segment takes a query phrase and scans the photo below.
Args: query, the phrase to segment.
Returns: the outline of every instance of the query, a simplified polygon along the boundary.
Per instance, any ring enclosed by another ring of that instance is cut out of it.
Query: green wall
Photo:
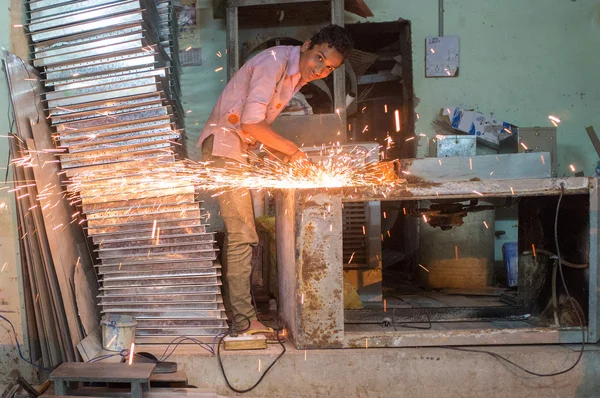
[[[420,115],[415,131],[434,135],[430,123],[438,111],[446,105],[462,105],[468,108],[474,108],[521,127],[552,126],[547,115],[555,115],[562,119],[558,132],[558,175],[572,175],[568,164],[573,164],[587,175],[591,175],[598,159],[585,131],[585,126],[594,125],[600,132],[600,83],[596,76],[600,61],[600,3],[596,0],[444,0],[444,35],[460,35],[460,76],[456,78],[424,79],[424,41],[426,36],[438,36],[438,0],[366,0],[375,15],[367,20],[375,22],[395,20],[401,18],[410,20],[412,24],[414,91],[420,102],[415,111]],[[425,155],[425,144],[421,142],[419,155]],[[347,22],[365,20],[357,17],[349,17]]]

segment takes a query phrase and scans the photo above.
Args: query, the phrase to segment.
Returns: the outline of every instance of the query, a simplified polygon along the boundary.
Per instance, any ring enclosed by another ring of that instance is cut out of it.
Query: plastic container
[[[115,351],[119,352],[124,349],[129,349],[134,341],[137,323],[136,319],[134,317],[126,315],[104,315],[101,321],[102,331],[103,348],[110,351]]]
[[[508,283],[508,287],[514,287],[518,286],[518,246],[517,242],[506,242],[502,247],[503,258],[506,266]]]

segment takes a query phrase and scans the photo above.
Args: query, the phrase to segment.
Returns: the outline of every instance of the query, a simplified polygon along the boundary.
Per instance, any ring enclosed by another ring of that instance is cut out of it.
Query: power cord
[[[554,239],[557,253],[558,263],[558,268],[562,285],[569,300],[576,314],[581,327],[582,337],[582,344],[577,358],[573,364],[567,368],[558,372],[548,373],[540,373],[529,370],[501,355],[490,351],[455,347],[439,347],[460,351],[487,354],[502,362],[507,363],[515,367],[528,374],[539,377],[551,377],[567,373],[576,367],[581,362],[585,347],[585,330],[584,315],[582,318],[583,310],[579,304],[570,294],[564,278],[563,269],[563,264],[564,260],[561,259],[558,237],[558,219],[561,202],[564,194],[564,183],[561,183],[561,189],[556,209],[554,224]]]
[[[1,315],[0,314],[0,318],[7,322],[10,326],[12,330],[15,340],[18,353],[21,359],[26,362],[38,369],[48,371],[52,371],[55,369],[47,368],[43,367],[36,364],[25,358],[22,353],[21,346],[18,340],[16,332],[14,326],[11,321],[7,318]]]
[[[396,323],[395,311],[397,309],[394,307],[392,310],[392,325],[394,329],[394,331],[397,331],[397,327],[409,328],[423,330],[428,330],[432,328],[432,323],[428,313],[426,311],[425,314],[428,322],[428,326],[420,326],[412,325],[412,323],[422,323],[420,322],[405,322],[397,324]]]
[[[245,393],[251,391],[259,385],[271,369],[286,352],[285,346],[282,341],[279,337],[279,333],[281,329],[276,329],[276,337],[278,342],[282,348],[281,352],[265,370],[264,372],[255,384],[250,387],[246,389],[238,389],[232,386],[227,376],[223,365],[222,360],[220,353],[220,349],[222,341],[226,336],[230,335],[230,332],[224,333],[224,335],[219,341],[217,345],[217,358],[220,369],[223,375],[225,381],[228,387],[232,390],[237,393]],[[248,317],[242,314],[236,314],[233,319],[232,326],[236,324],[236,320],[237,316],[241,316],[245,318],[250,326],[250,321]]]

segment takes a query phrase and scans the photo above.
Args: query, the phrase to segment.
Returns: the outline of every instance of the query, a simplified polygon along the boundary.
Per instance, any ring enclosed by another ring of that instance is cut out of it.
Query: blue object
[[[509,287],[514,287],[518,286],[518,246],[517,242],[508,242],[502,245],[502,250],[504,262],[507,270],[508,284]]]
[[[599,161],[595,169],[595,175],[596,177],[600,177],[600,163]]]

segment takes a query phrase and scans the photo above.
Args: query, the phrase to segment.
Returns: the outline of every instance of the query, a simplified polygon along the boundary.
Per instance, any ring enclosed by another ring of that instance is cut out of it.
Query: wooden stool
[[[49,378],[55,383],[55,395],[67,395],[67,383],[72,382],[78,382],[131,383],[131,398],[142,398],[142,391],[149,391],[149,381],[151,374],[155,367],[155,363],[134,363],[131,365],[124,363],[86,363],[68,362],[62,364],[50,374]]]

